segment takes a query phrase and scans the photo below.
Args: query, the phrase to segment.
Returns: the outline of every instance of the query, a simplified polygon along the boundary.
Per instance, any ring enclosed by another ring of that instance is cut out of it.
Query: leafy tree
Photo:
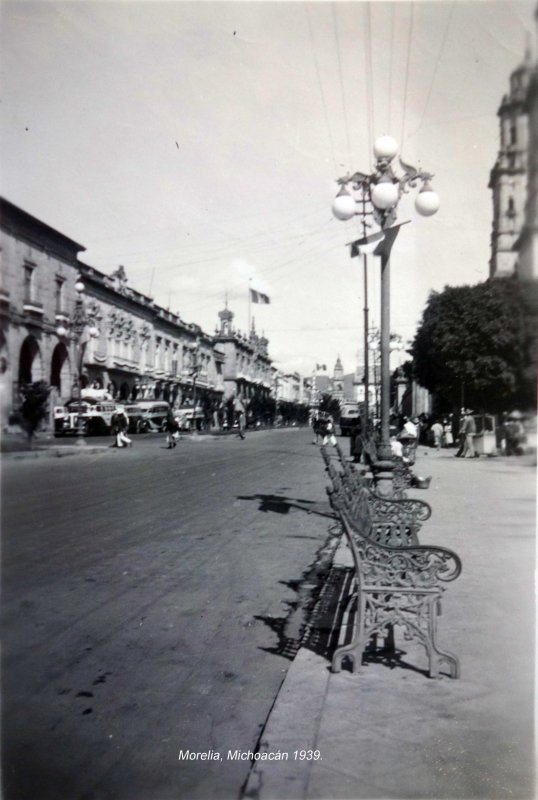
[[[521,282],[513,278],[496,278],[474,286],[445,287],[444,291],[431,293],[412,347],[415,376],[422,386],[441,396],[449,407],[456,408],[463,405],[494,413],[516,406],[525,408],[536,407],[536,338],[538,327],[538,281]]]
[[[340,404],[337,399],[332,397],[330,394],[324,393],[322,396],[319,408],[320,411],[327,413],[331,415],[335,423],[339,423],[341,412]]]
[[[46,382],[42,381],[32,383],[22,386],[20,391],[23,398],[23,402],[20,411],[22,419],[22,425],[26,432],[29,440],[31,442],[36,431],[42,421],[47,418],[48,408],[48,399],[50,389]]]

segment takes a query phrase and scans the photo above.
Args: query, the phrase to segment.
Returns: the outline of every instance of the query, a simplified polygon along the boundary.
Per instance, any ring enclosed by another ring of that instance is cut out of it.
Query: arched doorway
[[[56,388],[59,396],[65,396],[69,393],[70,387],[70,375],[68,351],[65,345],[60,341],[54,349],[51,361],[51,370],[50,385]]]
[[[24,340],[21,347],[19,361],[18,382],[20,387],[43,379],[43,370],[42,359],[40,349],[36,340],[33,336],[29,335]]]

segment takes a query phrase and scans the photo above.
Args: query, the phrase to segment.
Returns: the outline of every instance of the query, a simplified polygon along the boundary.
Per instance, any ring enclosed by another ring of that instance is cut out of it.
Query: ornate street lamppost
[[[381,432],[378,454],[381,463],[378,478],[378,491],[383,494],[392,494],[392,468],[389,424],[390,416],[390,252],[401,225],[396,225],[396,210],[402,195],[421,182],[422,184],[415,201],[416,210],[423,216],[430,216],[436,213],[440,205],[439,198],[430,185],[433,175],[406,164],[399,158],[399,170],[395,168],[394,161],[398,153],[398,144],[391,136],[382,136],[374,143],[375,169],[370,175],[360,172],[340,178],[337,182],[341,187],[332,205],[333,213],[338,220],[348,220],[358,214],[365,217],[369,212],[380,228],[380,232],[352,243],[351,256],[359,255],[360,246],[377,237],[380,241],[374,253],[381,256],[381,334],[380,338],[381,360]],[[371,204],[371,212],[358,209],[356,199],[349,190],[349,186],[367,196]]]
[[[93,338],[99,335],[99,331],[93,320],[87,315],[82,295],[85,289],[83,282],[79,276],[75,285],[77,295],[73,312],[69,322],[69,329],[60,324],[55,331],[60,338],[66,338],[70,331],[75,350],[75,383],[73,389],[74,399],[78,401],[77,410],[77,435],[76,442],[78,446],[85,445],[83,422],[81,412],[81,397],[83,362],[83,355],[86,344],[82,342],[83,334],[87,330],[89,336]]]
[[[196,340],[195,348],[192,352],[190,370],[190,375],[192,379],[192,392],[193,414],[193,434],[197,434],[198,430],[196,412],[196,381],[201,369],[201,365],[199,357],[199,339]]]

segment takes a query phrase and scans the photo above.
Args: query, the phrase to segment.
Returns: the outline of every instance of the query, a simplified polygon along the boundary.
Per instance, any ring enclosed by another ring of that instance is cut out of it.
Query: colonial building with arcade
[[[254,324],[247,336],[234,328],[232,311],[226,307],[219,315],[219,325],[214,334],[208,334],[197,324],[183,320],[180,315],[158,306],[152,299],[129,286],[125,269],[121,266],[111,275],[104,274],[80,259],[84,246],[4,199],[0,199],[0,250],[2,283],[0,289],[0,422],[5,426],[12,411],[20,407],[20,386],[42,380],[51,386],[51,405],[62,404],[71,398],[77,385],[107,390],[114,399],[121,401],[161,399],[177,407],[198,404],[215,409],[233,396],[248,402],[254,396],[267,398],[275,394],[275,372],[268,351],[268,339],[255,333]],[[78,335],[74,315],[82,309],[83,329]]]

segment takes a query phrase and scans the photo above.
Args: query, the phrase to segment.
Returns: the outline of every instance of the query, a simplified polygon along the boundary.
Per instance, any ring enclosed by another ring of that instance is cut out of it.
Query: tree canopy
[[[415,377],[422,386],[439,395],[441,402],[449,407],[470,406],[476,410],[495,413],[515,407],[534,408],[536,404],[536,343],[538,327],[538,281],[521,282],[513,278],[496,278],[474,286],[447,287],[441,292],[431,293],[412,347]]]

